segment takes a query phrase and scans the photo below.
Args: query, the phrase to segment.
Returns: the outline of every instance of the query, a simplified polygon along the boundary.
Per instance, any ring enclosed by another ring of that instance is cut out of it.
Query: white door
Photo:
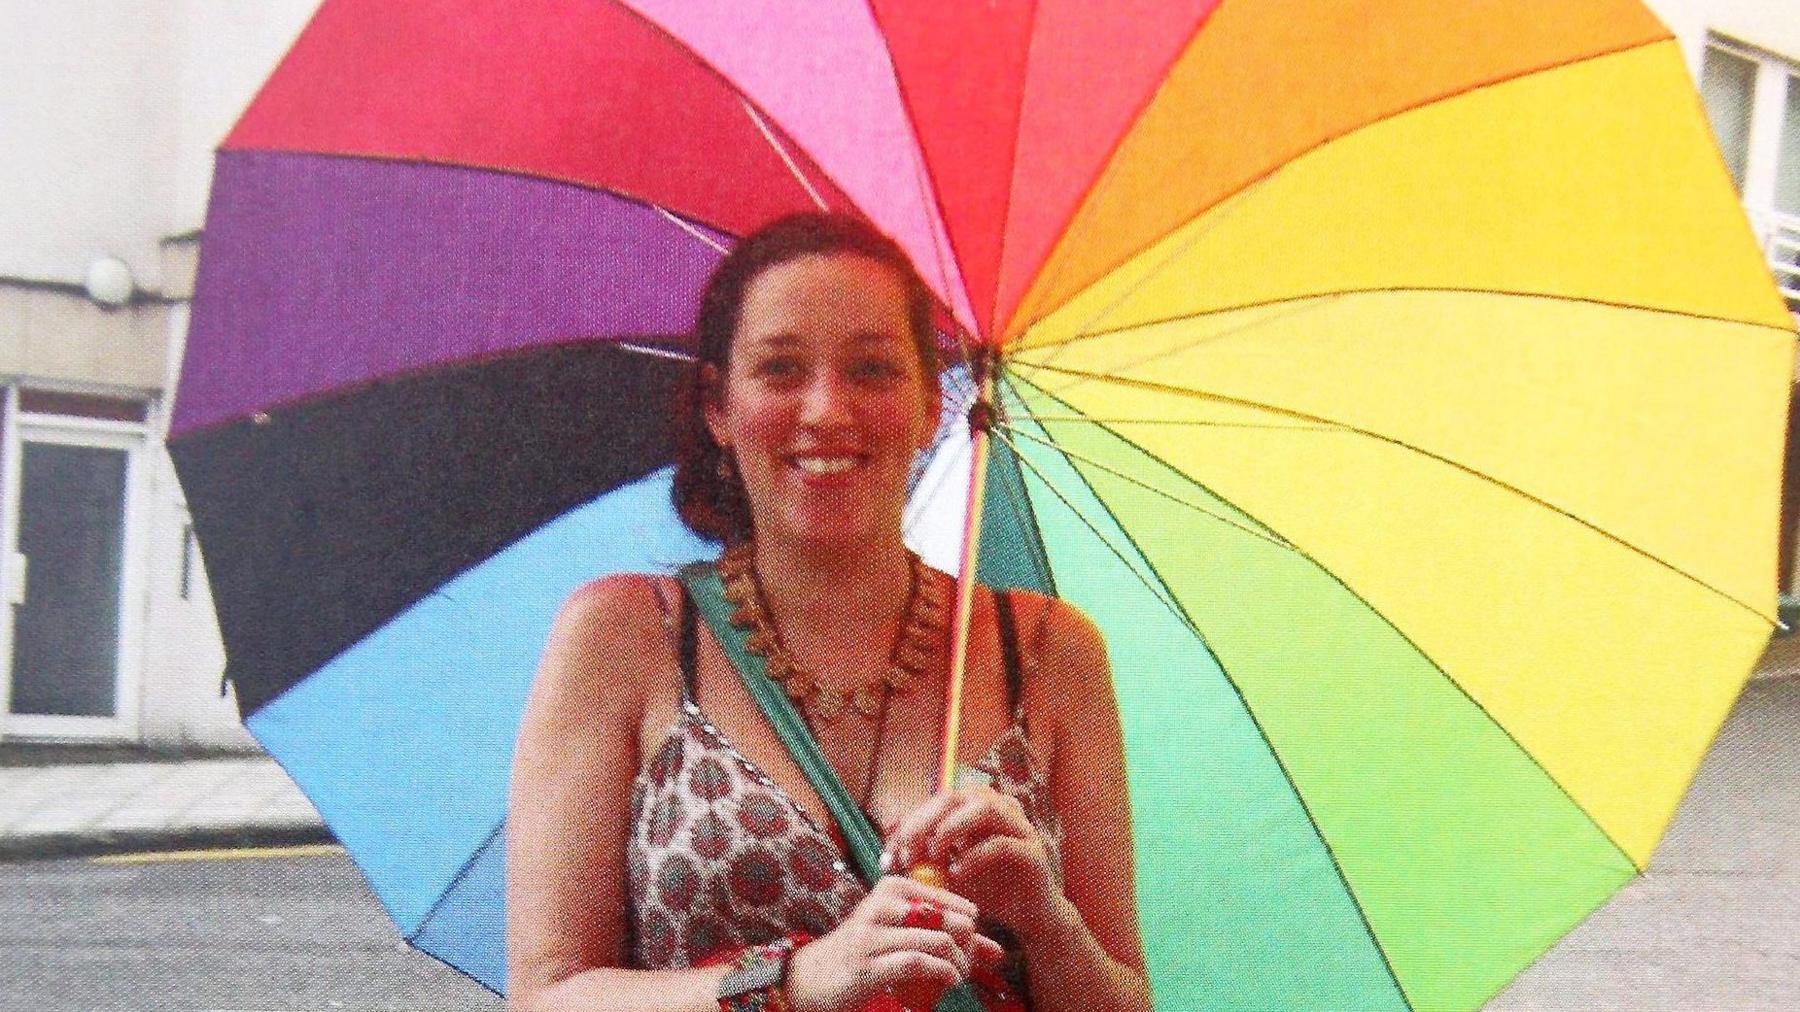
[[[13,412],[6,433],[4,555],[4,587],[10,630],[0,630],[0,700],[0,732],[9,738],[103,739],[130,740],[137,736],[137,673],[133,662],[139,624],[134,589],[139,583],[135,510],[144,442],[141,425]]]

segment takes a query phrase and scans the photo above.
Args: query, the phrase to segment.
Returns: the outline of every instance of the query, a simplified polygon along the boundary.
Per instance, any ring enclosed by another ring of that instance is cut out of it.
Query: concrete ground
[[[266,757],[245,755],[170,759],[137,752],[105,750],[97,757],[51,749],[13,746],[0,764],[0,859],[56,857],[134,849],[312,841],[330,838],[315,810],[282,769]]]

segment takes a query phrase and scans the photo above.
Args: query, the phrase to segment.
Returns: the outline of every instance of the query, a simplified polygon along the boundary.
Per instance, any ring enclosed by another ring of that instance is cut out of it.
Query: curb
[[[338,842],[335,837],[324,825],[283,825],[204,828],[188,827],[126,831],[49,833],[0,838],[0,862],[14,862],[70,859],[146,851],[168,851],[217,848],[287,846]]]

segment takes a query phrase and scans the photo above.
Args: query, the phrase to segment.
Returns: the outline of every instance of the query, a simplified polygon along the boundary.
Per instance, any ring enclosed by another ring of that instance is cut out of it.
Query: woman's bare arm
[[[1062,602],[1053,601],[1037,646],[1044,715],[1051,717],[1054,732],[1050,792],[1064,829],[1063,862],[1066,901],[1043,923],[1016,925],[1027,956],[1034,1007],[1040,1012],[1149,1010],[1150,1006],[1136,914],[1130,813],[1119,723],[1103,636],[1086,616]]]
[[[623,866],[632,786],[639,765],[638,744],[649,674],[663,671],[667,647],[649,579],[621,575],[594,582],[571,595],[554,623],[522,720],[513,766],[507,830],[508,1003],[513,1009],[650,1010],[716,1011],[716,990],[725,968],[678,971],[624,970],[627,904]]]

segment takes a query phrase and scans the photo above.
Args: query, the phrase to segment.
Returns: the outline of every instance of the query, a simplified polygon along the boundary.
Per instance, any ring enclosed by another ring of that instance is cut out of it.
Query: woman
[[[1039,1011],[1149,1008],[1133,904],[1128,809],[1104,643],[1075,609],[1041,595],[977,593],[962,713],[962,741],[977,743],[978,775],[933,796],[950,655],[944,609],[952,578],[922,565],[905,547],[900,529],[910,465],[935,432],[940,409],[928,291],[895,244],[852,218],[809,214],[782,220],[739,243],[708,282],[698,323],[699,361],[678,419],[677,507],[690,526],[731,546],[718,566],[679,580],[631,574],[602,578],[573,594],[556,621],[520,728],[507,829],[509,990],[513,1008],[693,1010],[790,1007],[805,1012],[857,1011],[962,985],[990,1007],[1032,1007]],[[844,831],[762,707],[786,707],[804,723],[836,782],[886,838],[883,868],[942,867],[944,888],[894,873],[866,886],[846,858]],[[780,678],[779,704],[758,703],[738,665]],[[732,623],[696,620],[709,607]]]

